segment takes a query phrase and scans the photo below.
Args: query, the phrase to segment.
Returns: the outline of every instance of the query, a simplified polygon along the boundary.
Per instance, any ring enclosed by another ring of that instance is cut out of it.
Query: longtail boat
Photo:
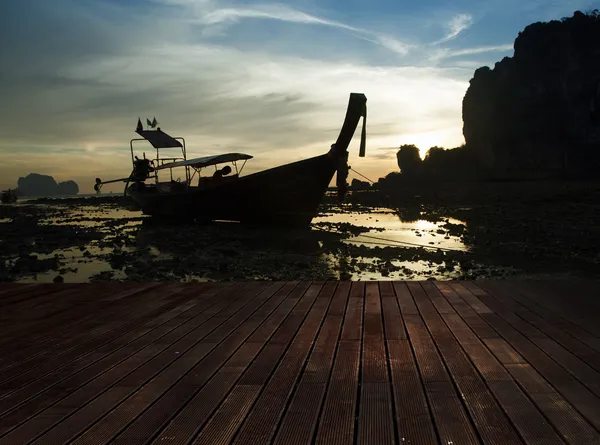
[[[316,216],[318,207],[335,173],[339,199],[343,199],[347,189],[348,163],[348,147],[362,116],[363,120],[359,157],[365,157],[366,133],[366,96],[361,93],[351,93],[344,122],[338,137],[327,153],[244,176],[240,176],[243,168],[252,156],[244,153],[228,153],[188,159],[185,142],[182,137],[171,137],[160,129],[144,129],[139,119],[136,131],[142,138],[131,139],[130,144],[133,169],[129,177],[103,182],[100,178],[96,179],[95,190],[99,193],[103,184],[115,182],[125,182],[125,194],[131,196],[141,208],[143,213],[157,218],[178,219],[194,219],[200,221],[230,220],[248,223],[305,226]],[[141,159],[135,155],[133,145],[136,141],[148,141],[156,151],[156,159],[147,159],[145,153]],[[161,157],[161,150],[179,148],[182,155],[174,157]],[[182,177],[174,180],[173,169],[183,169]],[[202,176],[208,167],[215,167],[211,176]],[[217,168],[221,164],[229,164],[222,168]]]

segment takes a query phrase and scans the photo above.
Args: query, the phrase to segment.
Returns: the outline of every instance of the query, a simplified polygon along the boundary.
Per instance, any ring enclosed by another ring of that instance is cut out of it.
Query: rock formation
[[[20,177],[18,180],[18,187],[15,192],[20,196],[52,196],[64,194],[77,194],[79,191],[78,185],[73,181],[69,181],[58,183],[55,180],[52,176],[31,173],[25,177]]]
[[[586,14],[576,11],[573,17],[547,23],[533,23],[520,32],[514,43],[514,56],[505,58],[492,69],[485,67],[477,69],[463,100],[463,132],[467,147],[475,153],[480,163],[498,177],[523,176],[545,176],[569,174],[579,176],[600,174],[600,14],[595,11]]]
[[[70,180],[58,183],[57,188],[57,194],[71,195],[75,195],[79,193],[79,189],[78,185],[74,181]]]

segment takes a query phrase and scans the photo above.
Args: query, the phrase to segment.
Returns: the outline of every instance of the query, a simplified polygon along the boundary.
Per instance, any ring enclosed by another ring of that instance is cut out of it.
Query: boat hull
[[[138,190],[133,185],[129,187],[128,193],[140,206],[145,214],[164,219],[194,219],[203,221],[230,220],[247,223],[304,226],[309,225],[312,219],[316,216],[318,207],[336,170],[335,157],[330,154],[325,154],[220,183],[219,185],[204,187],[192,187],[179,191],[161,193],[153,186],[147,186]]]

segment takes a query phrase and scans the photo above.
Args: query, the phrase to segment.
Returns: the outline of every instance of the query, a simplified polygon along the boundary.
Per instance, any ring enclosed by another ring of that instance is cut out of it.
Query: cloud
[[[216,8],[212,2],[201,2],[192,9],[193,15],[188,21],[205,27],[203,31],[203,35],[224,35],[227,26],[238,23],[245,19],[253,19],[272,20],[290,23],[325,26],[349,32],[355,37],[381,46],[400,55],[406,55],[414,45],[396,39],[392,36],[349,25],[341,22],[309,14],[279,3],[262,4],[233,8]],[[176,4],[189,6],[189,3],[176,1]],[[174,0],[163,0],[172,4]]]
[[[472,15],[463,13],[457,15],[452,18],[446,26],[448,29],[448,33],[441,39],[433,43],[435,45],[447,42],[457,37],[461,33],[471,27],[473,23],[473,19]]]
[[[346,30],[360,32],[364,32],[363,30],[338,22],[321,18],[296,10],[285,5],[275,4],[265,4],[263,5],[257,5],[253,7],[216,9],[205,13],[200,16],[197,21],[205,25],[211,25],[230,22],[234,23],[245,18],[268,19],[307,24],[315,24],[329,26]]]
[[[500,45],[496,45],[467,48],[457,49],[453,50],[445,48],[434,51],[429,54],[429,60],[434,63],[444,60],[451,59],[462,56],[469,56],[489,53],[506,52],[513,50],[513,44],[504,44]],[[470,68],[475,68],[478,66],[482,66],[482,63],[470,61],[457,61],[452,64],[457,67]]]
[[[393,152],[387,161],[370,147],[393,147],[416,140],[419,146],[461,144],[461,104],[469,79],[455,70],[412,64],[372,63],[358,57],[334,60],[271,51],[267,43],[239,49],[231,39],[205,39],[197,29],[198,18],[209,16],[201,29],[228,26],[255,15],[261,20],[313,24],[368,40],[399,55],[418,56],[415,47],[385,33],[373,32],[280,6],[268,9],[264,7],[222,8],[209,1],[156,0],[158,9],[135,14],[122,4],[109,7],[91,0],[59,0],[51,5],[41,2],[36,9],[21,7],[19,24],[0,30],[2,40],[15,43],[7,46],[5,62],[0,68],[0,94],[4,101],[0,114],[0,151],[3,157],[0,178],[15,178],[43,168],[61,181],[73,177],[118,176],[129,173],[128,146],[137,118],[156,116],[165,131],[186,137],[190,154],[199,155],[236,150],[256,155],[245,171],[272,166],[324,152],[336,138],[344,118],[349,92],[364,92],[368,98],[369,113],[367,158],[355,161],[357,169],[362,164],[374,177],[387,168],[396,169]],[[317,39],[313,42],[334,55],[339,49]],[[351,159],[357,156],[358,140],[351,146]]]

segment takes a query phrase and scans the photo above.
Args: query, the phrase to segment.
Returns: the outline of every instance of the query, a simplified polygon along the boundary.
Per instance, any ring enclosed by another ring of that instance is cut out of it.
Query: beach
[[[598,214],[598,201],[592,196],[581,197],[587,204],[573,202],[573,196],[537,194],[534,201],[544,204],[544,214],[538,214],[526,194],[519,203],[510,200],[509,211],[501,200],[456,204],[446,197],[437,195],[438,205],[427,203],[426,196],[420,197],[421,204],[377,194],[356,192],[341,206],[332,195],[327,195],[310,227],[305,229],[250,227],[234,222],[221,221],[208,224],[157,222],[146,216],[127,198],[115,195],[31,199],[0,207],[0,278],[4,282],[167,281],[174,282],[244,280],[428,280],[524,277],[595,276],[599,258],[593,247],[599,236],[593,222]],[[570,202],[569,212],[565,212],[564,199]]]

